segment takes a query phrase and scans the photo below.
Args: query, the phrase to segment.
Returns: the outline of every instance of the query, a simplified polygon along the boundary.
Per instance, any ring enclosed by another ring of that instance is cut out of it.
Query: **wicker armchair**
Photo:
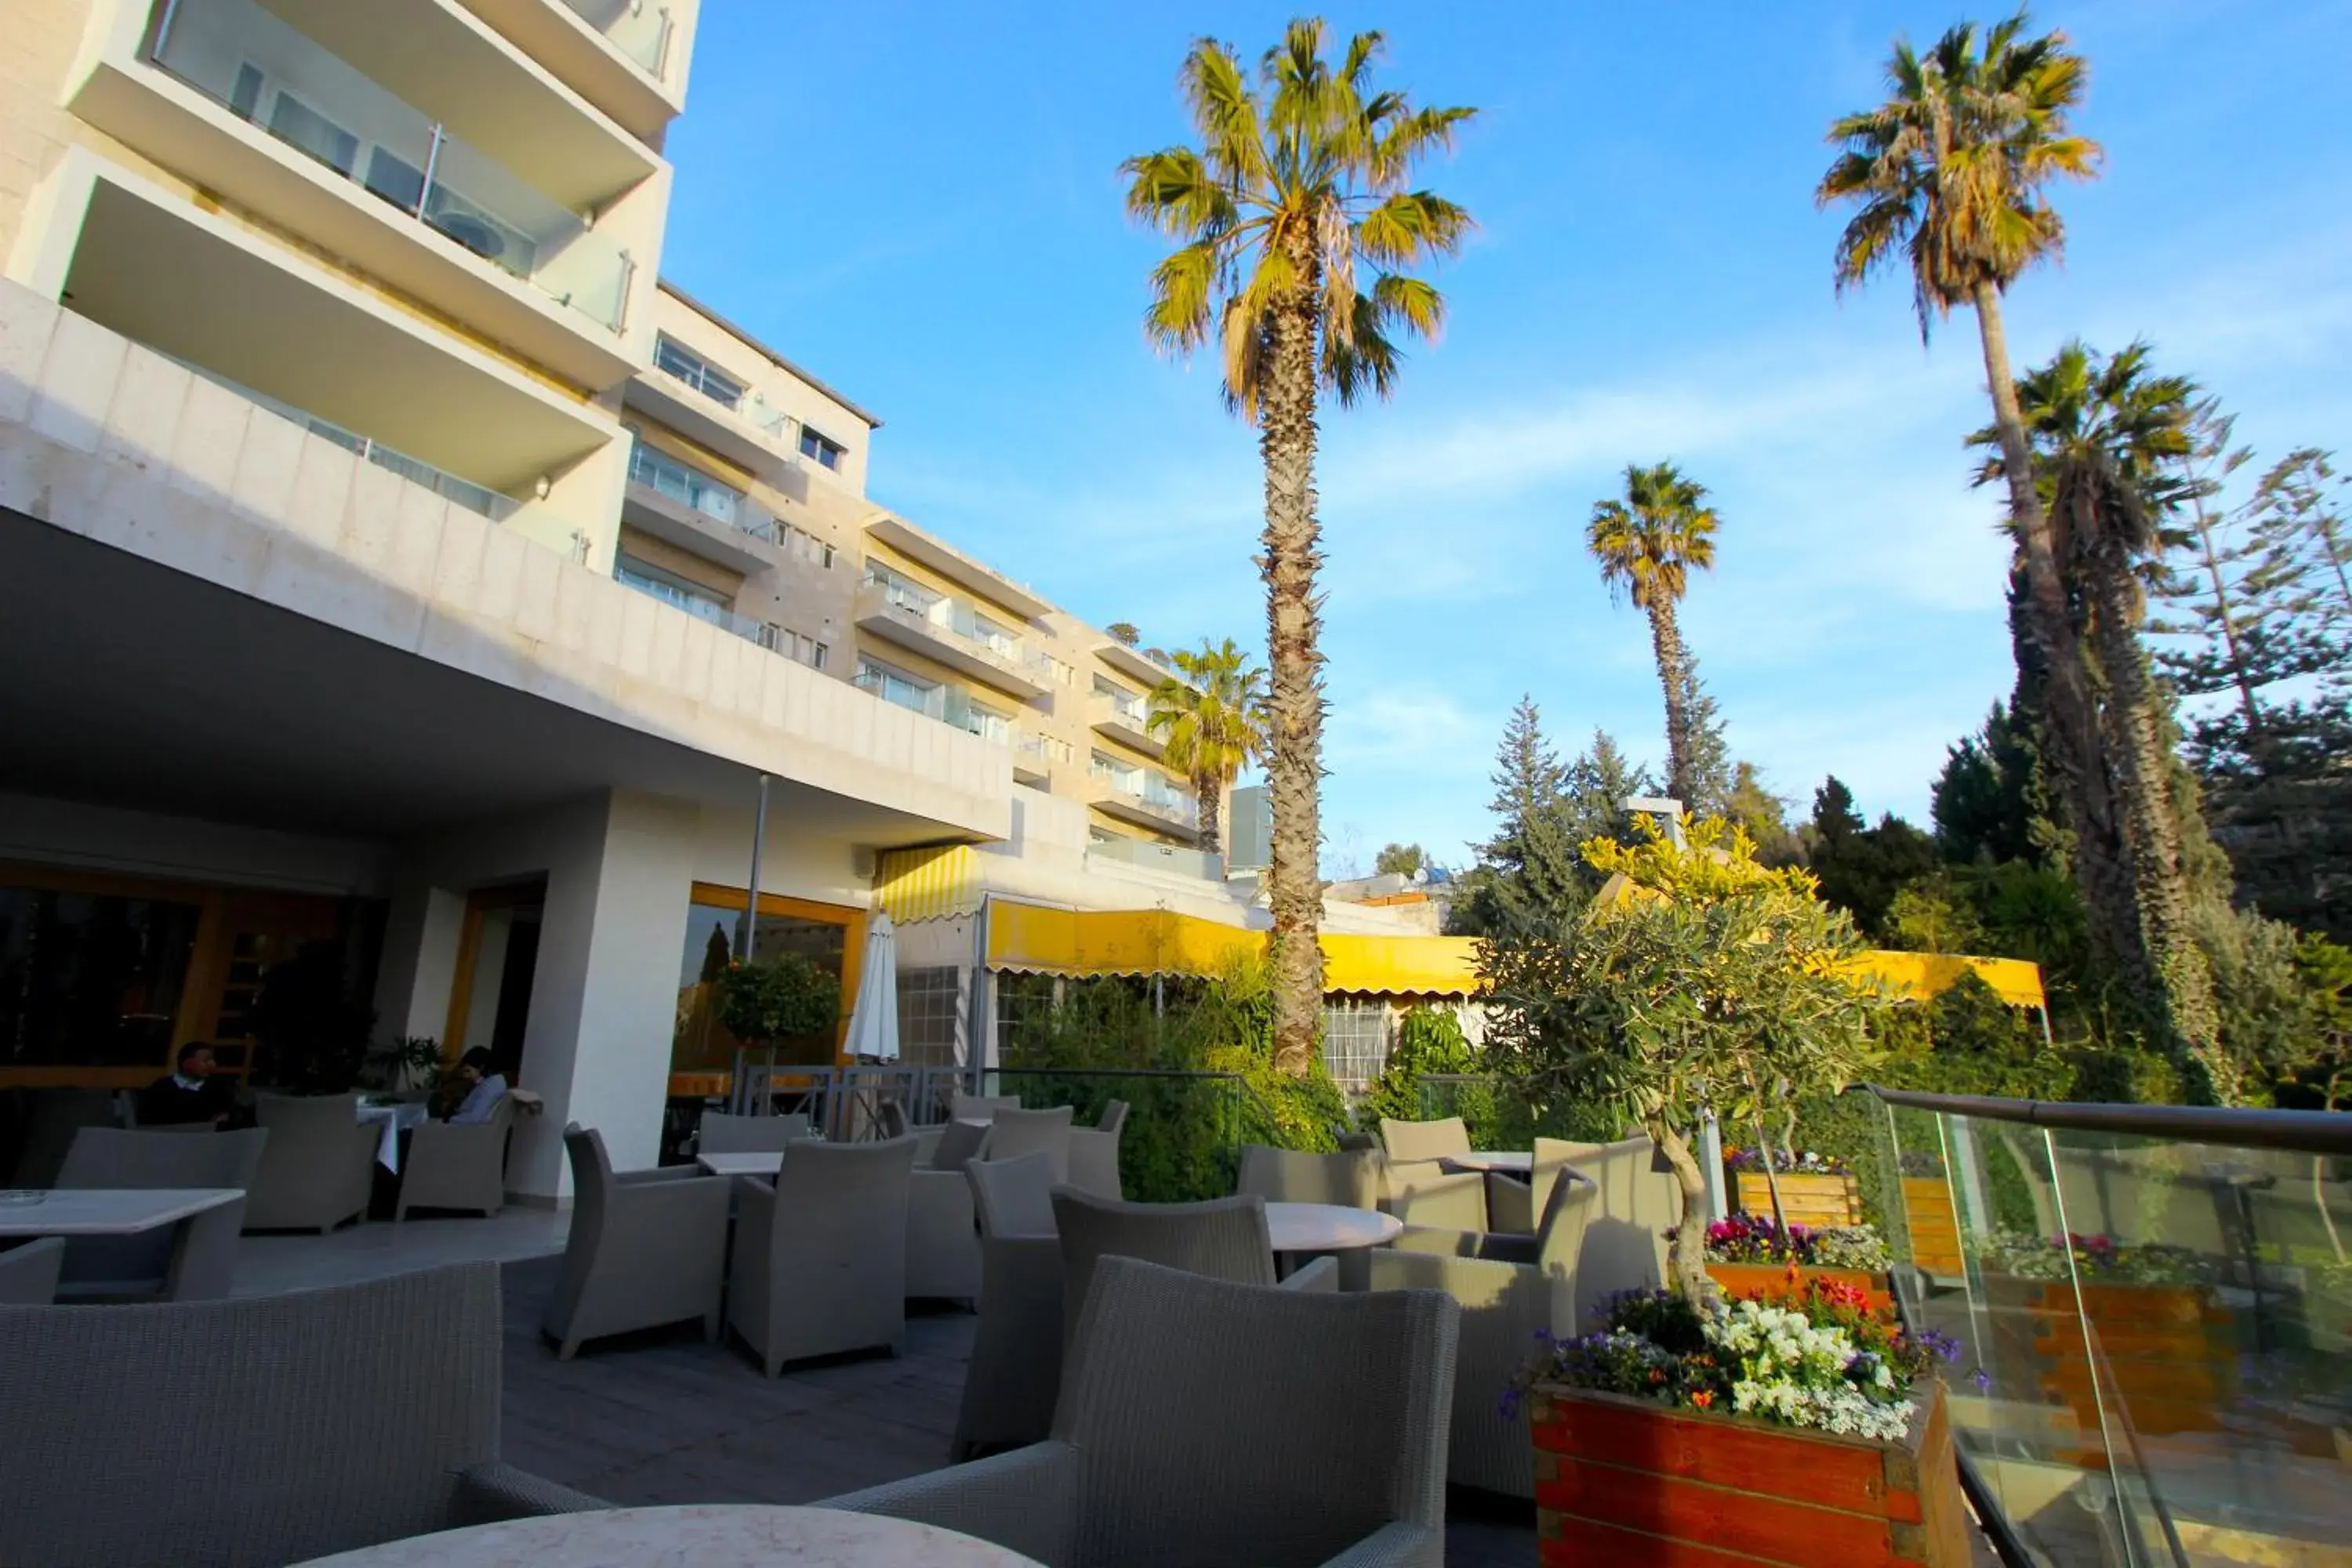
[[[237,1231],[247,1205],[241,1202],[176,1226],[133,1237],[78,1237],[68,1241],[58,1289],[66,1296],[114,1300],[127,1297],[225,1294],[234,1269]],[[237,1188],[251,1192],[271,1133],[258,1128],[221,1132],[200,1125],[194,1130],[81,1128],[57,1173],[60,1187],[112,1189]]]
[[[1051,1194],[1054,1184],[1051,1157],[1041,1152],[1010,1161],[970,1161],[965,1169],[982,1233],[982,1281],[977,1328],[962,1391],[950,1457],[961,1460],[985,1449],[1038,1442],[1049,1430],[1059,1382],[1063,1329],[1063,1268]]]
[[[1458,1309],[1433,1291],[1324,1296],[1243,1285],[1115,1258],[1103,1259],[1076,1337],[1049,1440],[1010,1453],[827,1500],[823,1506],[914,1520],[987,1539],[1055,1568],[1222,1568],[1225,1565],[1442,1568],[1444,1553],[1444,1483]]]
[[[357,1285],[246,1300],[106,1307],[0,1307],[0,1474],[8,1477],[8,1506],[0,1509],[0,1560],[16,1568],[266,1568],[467,1524],[610,1505],[499,1463],[501,1316],[498,1266],[476,1263],[394,1276]]]
[[[351,1218],[363,1220],[373,1194],[373,1173],[382,1129],[358,1121],[356,1095],[302,1097],[262,1094],[256,1100],[257,1121],[270,1134],[245,1212],[245,1229],[314,1229],[323,1236]]]
[[[598,1132],[574,1125],[563,1132],[573,1181],[574,1205],[561,1277],[541,1330],[569,1360],[585,1340],[699,1318],[709,1340],[718,1339],[730,1186],[728,1178],[701,1174],[692,1167],[669,1167],[614,1173]]]
[[[0,1305],[48,1305],[54,1300],[65,1250],[64,1239],[46,1237],[0,1252]]]
[[[952,1091],[950,1101],[950,1120],[989,1121],[1001,1110],[1021,1110],[1021,1100],[1018,1095],[976,1096],[959,1091]]]
[[[1448,1172],[1443,1164],[1444,1158],[1471,1152],[1466,1124],[1458,1117],[1423,1122],[1402,1121],[1383,1118],[1381,1123],[1380,1206],[1408,1225],[1475,1231],[1491,1228],[1486,1202],[1490,1178],[1473,1172]]]
[[[396,1224],[414,1207],[473,1210],[493,1216],[501,1211],[506,1194],[505,1165],[513,1113],[511,1097],[500,1097],[487,1121],[469,1125],[427,1121],[414,1129],[403,1169],[394,1217]]]
[[[1072,1108],[1067,1105],[1037,1110],[1003,1109],[994,1113],[986,1156],[992,1160],[1009,1160],[1042,1150],[1052,1158],[1057,1183],[1069,1180]]]
[[[737,1177],[739,1216],[726,1304],[726,1323],[748,1345],[771,1378],[789,1361],[878,1346],[896,1352],[904,1339],[909,1201],[916,1141],[910,1138],[845,1145],[803,1141],[787,1151],[775,1180]]]
[[[1103,1200],[1065,1185],[1053,1191],[1052,1199],[1063,1259],[1065,1346],[1075,1332],[1099,1260],[1109,1256],[1134,1258],[1195,1274],[1244,1284],[1273,1286],[1278,1282],[1263,1198],[1246,1195],[1190,1203],[1133,1204]],[[1286,1290],[1336,1290],[1337,1266],[1327,1257],[1299,1268],[1279,1282]]]
[[[982,1290],[982,1258],[972,1191],[962,1172],[931,1169],[918,1163],[911,1173],[908,1193],[905,1293],[908,1298],[976,1300]]]
[[[1241,1152],[1236,1184],[1236,1194],[1254,1194],[1264,1201],[1327,1204],[1371,1210],[1378,1205],[1378,1173],[1375,1159],[1368,1152],[1314,1153],[1277,1149],[1261,1145],[1244,1145]],[[1339,1289],[1360,1290],[1368,1288],[1368,1250],[1355,1247],[1332,1255]]]
[[[1455,1482],[1522,1498],[1534,1497],[1533,1451],[1525,1415],[1506,1420],[1497,1408],[1502,1392],[1541,1333],[1564,1336],[1580,1331],[1586,1308],[1619,1282],[1600,1278],[1580,1267],[1598,1213],[1598,1188],[1565,1166],[1564,1143],[1538,1139],[1535,1165],[1551,1171],[1544,1215],[1532,1236],[1502,1236],[1409,1227],[1391,1247],[1376,1251],[1368,1258],[1369,1282],[1374,1292],[1409,1288],[1444,1290],[1461,1305],[1460,1369],[1454,1399],[1449,1478]]]

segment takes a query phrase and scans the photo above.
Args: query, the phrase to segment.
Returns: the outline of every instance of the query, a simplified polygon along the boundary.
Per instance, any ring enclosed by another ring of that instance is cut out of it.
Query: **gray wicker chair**
[[[1236,1194],[1254,1194],[1265,1201],[1327,1204],[1371,1210],[1378,1205],[1377,1163],[1369,1152],[1313,1153],[1246,1144],[1241,1151],[1236,1184]],[[1368,1250],[1356,1247],[1333,1254],[1339,1286],[1344,1291],[1368,1289]]]
[[[498,1266],[477,1262],[313,1291],[231,1300],[107,1307],[0,1307],[0,1474],[7,1477],[8,1504],[0,1510],[0,1561],[17,1568],[105,1563],[114,1568],[265,1568],[471,1523],[611,1506],[500,1463],[501,1303]]]
[[[476,1210],[493,1216],[501,1211],[506,1197],[505,1166],[513,1114],[512,1098],[500,1097],[487,1121],[462,1125],[428,1121],[415,1128],[403,1166],[394,1219],[402,1222],[411,1207]]]
[[[0,1305],[49,1305],[55,1299],[66,1244],[61,1237],[39,1238],[0,1253]]]
[[[1130,1109],[1127,1101],[1115,1099],[1107,1101],[1096,1122],[1094,1130],[1100,1132],[1116,1135],[1121,1131]]]
[[[1133,1204],[1100,1199],[1064,1185],[1054,1190],[1052,1199],[1063,1260],[1065,1344],[1067,1348],[1100,1259],[1111,1256],[1135,1258],[1192,1273],[1244,1284],[1276,1286],[1277,1274],[1263,1199],[1248,1194],[1192,1203]],[[1336,1290],[1338,1270],[1330,1258],[1319,1258],[1278,1281],[1286,1289]]]
[[[918,1166],[910,1172],[905,1289],[906,1297],[974,1301],[981,1294],[982,1259],[971,1187],[964,1173]]]
[[[262,1094],[256,1100],[257,1123],[270,1133],[245,1212],[245,1229],[314,1229],[324,1236],[349,1219],[363,1219],[373,1194],[373,1172],[383,1130],[357,1119],[358,1095],[304,1097]]]
[[[1041,1151],[1009,1162],[970,1161],[965,1169],[982,1233],[982,1279],[978,1321],[961,1399],[951,1457],[961,1460],[985,1449],[1037,1442],[1050,1431],[1062,1354],[1063,1268],[1051,1194],[1054,1184],[1051,1158]]]
[[[843,1145],[806,1141],[789,1148],[775,1179],[736,1177],[739,1219],[728,1283],[726,1321],[773,1378],[787,1362],[867,1348],[898,1350],[904,1339],[909,1201],[916,1142],[911,1138]]]
[[[1036,1110],[1004,1108],[994,1114],[986,1157],[992,1160],[1014,1159],[1034,1152],[1045,1151],[1053,1159],[1056,1182],[1069,1180],[1072,1107],[1063,1106]]]
[[[1047,1442],[825,1501],[823,1506],[914,1520],[985,1538],[1055,1568],[1222,1568],[1237,1563],[1273,1568],[1442,1568],[1448,1412],[1454,1391],[1456,1307],[1433,1291],[1309,1296],[1192,1276],[1132,1259],[1107,1258],[1097,1274]]]
[[[1021,1100],[1018,1095],[976,1096],[959,1091],[952,1091],[950,1101],[950,1119],[955,1120],[991,1121],[999,1110],[1021,1110]]]
[[[271,1133],[257,1128],[225,1132],[200,1126],[194,1130],[81,1128],[58,1172],[59,1187],[109,1189],[237,1188],[252,1192]],[[141,1236],[74,1237],[67,1245],[58,1289],[67,1296],[112,1299],[168,1294],[172,1289],[173,1254],[183,1244],[175,1227],[163,1227]],[[181,1258],[181,1273],[186,1280],[226,1284],[234,1269],[238,1216],[218,1211],[190,1222],[185,1245],[194,1255]],[[210,1294],[209,1284],[195,1287]]]
[[[614,1173],[598,1132],[574,1125],[563,1132],[574,1188],[574,1205],[562,1270],[541,1330],[568,1360],[586,1340],[699,1318],[709,1341],[718,1337],[727,1239],[730,1181],[687,1166]]]
[[[1108,1100],[1094,1127],[1071,1129],[1067,1181],[1073,1185],[1101,1197],[1116,1200],[1124,1197],[1119,1167],[1120,1137],[1129,1107],[1123,1100]]]
[[[929,1163],[933,1169],[961,1174],[966,1163],[983,1154],[992,1132],[992,1125],[975,1125],[968,1121],[952,1121],[940,1130],[930,1148]]]
[[[1670,1278],[1668,1236],[1679,1225],[1684,1202],[1680,1184],[1652,1139],[1640,1135],[1607,1144],[1563,1143],[1558,1146],[1577,1172],[1593,1181],[1598,1188],[1595,1217],[1585,1239],[1580,1267],[1596,1281],[1607,1281],[1604,1293],[1622,1289],[1662,1288]]]
[[[1620,1282],[1590,1275],[1580,1266],[1598,1209],[1596,1186],[1563,1167],[1562,1143],[1537,1140],[1537,1164],[1554,1168],[1544,1215],[1532,1237],[1489,1237],[1479,1234],[1410,1227],[1390,1247],[1368,1257],[1369,1283],[1375,1292],[1401,1289],[1442,1289],[1461,1304],[1460,1371],[1454,1399],[1450,1476],[1457,1483],[1522,1498],[1534,1497],[1534,1455],[1524,1413],[1507,1420],[1498,1408],[1503,1390],[1541,1334],[1565,1336],[1580,1331],[1586,1309]]]
[[[699,1121],[696,1153],[782,1152],[791,1142],[814,1136],[811,1119],[803,1112],[780,1116],[746,1116],[705,1110]]]
[[[1490,1229],[1487,1195],[1490,1179],[1475,1172],[1448,1172],[1442,1162],[1448,1157],[1471,1152],[1465,1122],[1458,1116],[1422,1122],[1381,1119],[1380,1206],[1410,1226],[1478,1231]]]

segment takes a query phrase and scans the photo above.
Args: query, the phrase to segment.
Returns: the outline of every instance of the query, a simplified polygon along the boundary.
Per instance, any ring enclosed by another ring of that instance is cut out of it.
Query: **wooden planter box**
[[[1931,1275],[1957,1279],[1966,1273],[1958,1230],[1948,1181],[1941,1177],[1905,1176],[1901,1184],[1913,1263]]]
[[[1943,1387],[1935,1382],[1903,1442],[1872,1441],[1686,1410],[1585,1390],[1538,1387],[1529,1407],[1536,1458],[1539,1562],[1546,1568],[1585,1568],[1588,1564],[1652,1563],[1696,1568],[1967,1568],[1971,1560],[1968,1518],[1959,1488]]]
[[[1787,1266],[1779,1264],[1708,1261],[1708,1273],[1730,1298],[1759,1296],[1776,1301],[1790,1294]],[[1822,1279],[1864,1290],[1874,1310],[1889,1313],[1893,1307],[1893,1297],[1886,1275],[1859,1270],[1802,1266],[1797,1270],[1801,1290],[1805,1280]]]
[[[1778,1177],[1784,1219],[1789,1225],[1815,1228],[1854,1226],[1864,1222],[1858,1180],[1852,1175],[1785,1173]],[[1743,1213],[1769,1218],[1774,1213],[1770,1183],[1763,1171],[1736,1172],[1738,1202]]]
[[[2220,1431],[2220,1412],[2238,1396],[2239,1359],[2233,1316],[2200,1284],[2084,1283],[2081,1300],[2104,1356],[2098,1367],[2102,1392],[2120,1403],[2134,1430],[2147,1436]],[[2040,1381],[2042,1393],[2067,1405],[2084,1433],[2100,1431],[2091,1361],[2076,1313],[2074,1289],[2063,1281],[2035,1282],[2027,1294],[2027,1309],[2033,1314],[2034,1351],[2046,1368]]]

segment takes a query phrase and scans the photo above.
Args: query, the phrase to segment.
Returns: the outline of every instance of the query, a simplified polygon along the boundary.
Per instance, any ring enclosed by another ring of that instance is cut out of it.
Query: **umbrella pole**
[[[758,775],[754,826],[750,860],[745,904],[737,922],[734,958],[739,964],[752,963],[771,777],[763,772]],[[753,1098],[744,1079],[749,1055],[739,1044],[735,1062],[734,1086],[740,1113],[761,1114],[768,1098],[767,1090],[772,1088],[773,1048],[770,1049],[770,1070],[761,1093]]]

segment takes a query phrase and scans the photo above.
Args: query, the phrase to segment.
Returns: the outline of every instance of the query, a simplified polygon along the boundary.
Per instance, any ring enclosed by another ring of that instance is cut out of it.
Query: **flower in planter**
[[[1982,1243],[1986,1266],[2016,1279],[2055,1281],[2077,1276],[2088,1282],[2182,1285],[2210,1283],[2214,1271],[2213,1261],[2190,1248],[2161,1244],[2125,1244],[2104,1233],[2046,1237],[2028,1232],[2002,1230],[1995,1232]]]
[[[1873,1226],[1815,1228],[1791,1225],[1784,1228],[1769,1216],[1736,1215],[1708,1226],[1706,1259],[1719,1263],[1783,1263],[1878,1273],[1892,1266],[1888,1250]]]
[[[1811,1151],[1794,1151],[1777,1148],[1771,1151],[1769,1163],[1772,1170],[1782,1174],[1843,1175],[1851,1173],[1849,1165],[1842,1158]],[[1753,1149],[1738,1149],[1726,1155],[1726,1166],[1736,1172],[1764,1172],[1768,1163],[1763,1151]]]

